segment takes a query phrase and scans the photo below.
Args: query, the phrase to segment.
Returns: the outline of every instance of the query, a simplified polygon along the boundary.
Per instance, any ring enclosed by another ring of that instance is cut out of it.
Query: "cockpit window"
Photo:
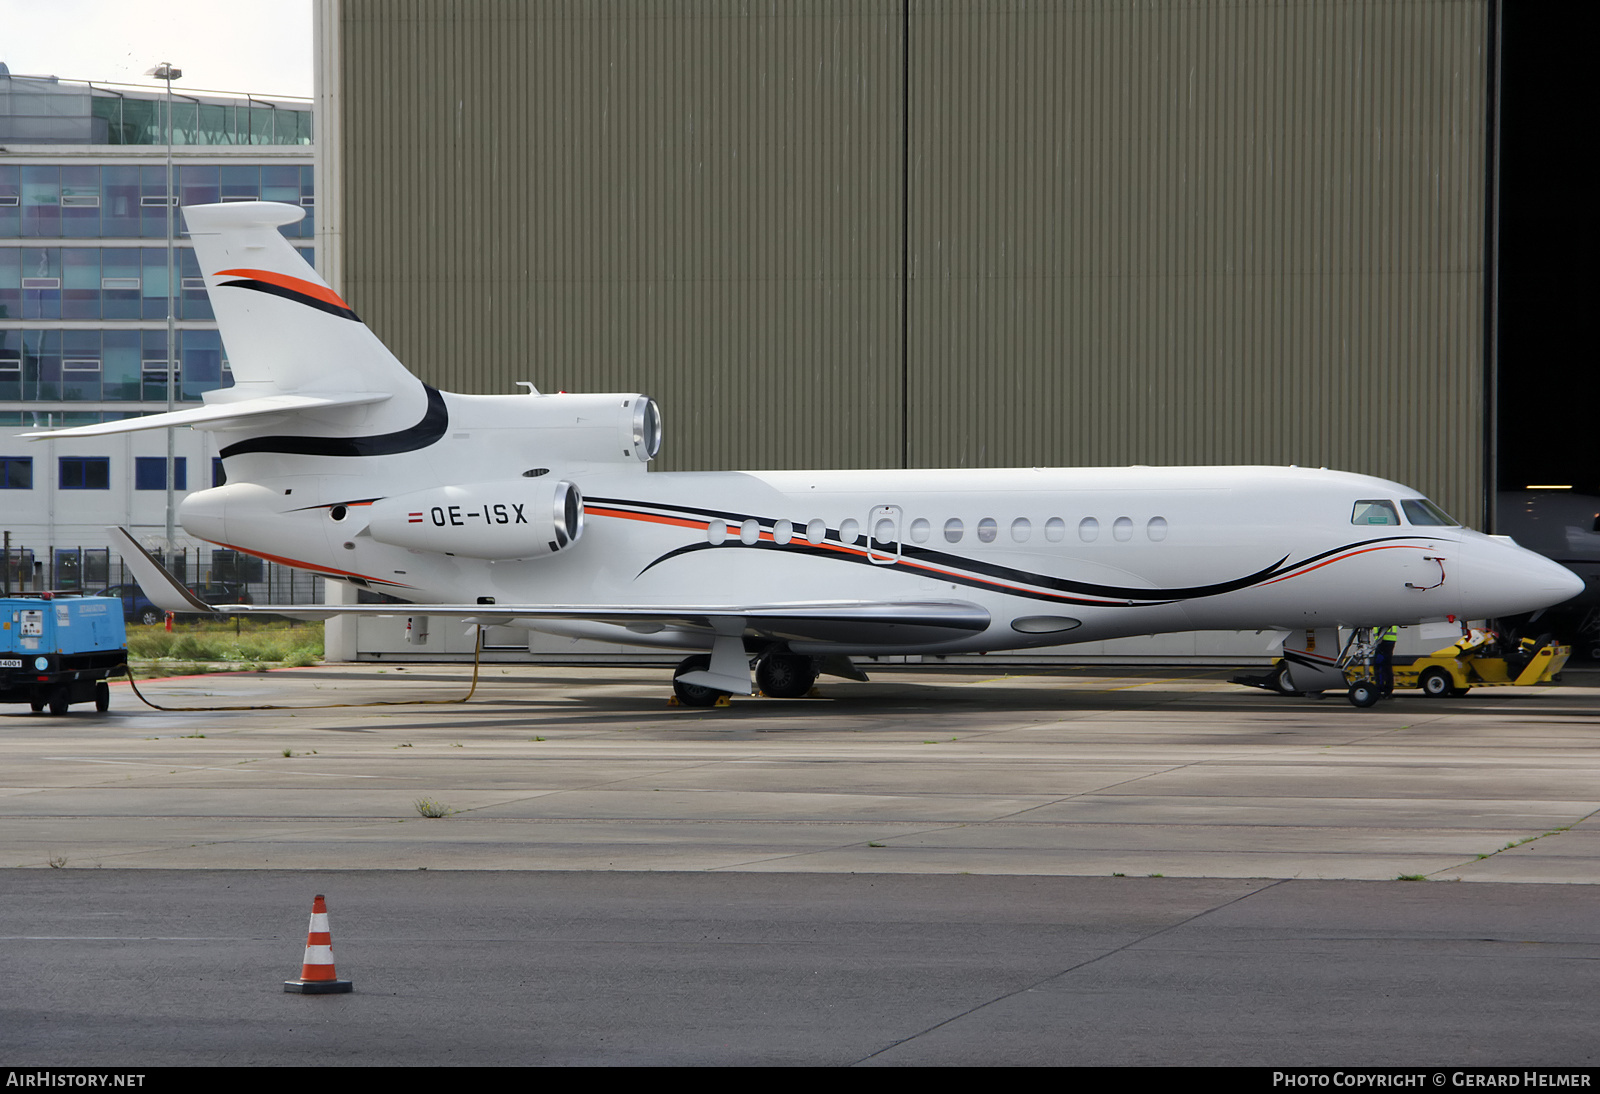
[[[1354,505],[1351,523],[1357,525],[1400,525],[1400,519],[1394,504],[1386,500],[1359,500]]]
[[[1459,526],[1459,522],[1454,520],[1431,502],[1425,499],[1402,499],[1401,504],[1408,522],[1417,526]]]

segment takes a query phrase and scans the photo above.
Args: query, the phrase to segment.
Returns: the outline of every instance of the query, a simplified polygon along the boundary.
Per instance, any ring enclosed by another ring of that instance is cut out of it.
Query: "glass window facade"
[[[165,247],[0,247],[0,319],[139,320],[165,319],[167,310],[167,260]],[[213,322],[214,316],[193,249],[180,246],[175,253],[177,284],[175,319]],[[309,246],[296,248],[310,265],[315,254]]]
[[[130,329],[0,330],[0,402],[100,401],[165,402],[168,362],[166,330]],[[199,401],[204,391],[232,385],[219,333],[215,328],[178,330],[177,397],[183,401]]]
[[[164,165],[46,165],[0,164],[0,238],[80,239],[143,238],[166,239],[166,170]],[[224,201],[267,200],[302,206],[308,211],[304,220],[281,229],[289,239],[312,239],[315,233],[314,196],[311,164],[175,164],[174,183],[180,206]],[[174,221],[174,232],[181,238],[184,234],[181,216]]]
[[[161,92],[127,90],[0,74],[0,143],[78,145],[36,157],[0,156],[0,427],[54,427],[93,423],[164,410],[170,377],[177,400],[194,404],[206,391],[231,385],[232,378],[200,269],[178,215],[172,289],[176,344],[168,346],[168,207],[266,199],[306,209],[305,219],[281,229],[310,263],[315,229],[313,172],[309,147],[291,160],[262,161],[256,154],[222,150],[227,145],[310,145],[310,103],[269,102],[244,96],[185,96],[174,86],[172,186],[164,163],[165,101]],[[106,470],[75,464],[62,470],[65,489],[103,489],[93,482]],[[137,162],[107,162],[95,145],[142,145]],[[31,465],[7,464],[5,473],[32,480]]]
[[[0,75],[0,144],[166,145],[169,127],[167,88],[123,88],[45,77]],[[312,140],[311,104],[300,100],[263,100],[248,95],[186,94],[179,82],[171,87],[170,131],[174,146],[309,145]]]

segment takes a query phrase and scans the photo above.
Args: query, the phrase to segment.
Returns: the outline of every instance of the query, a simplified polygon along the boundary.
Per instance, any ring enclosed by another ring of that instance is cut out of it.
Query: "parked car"
[[[149,600],[135,582],[103,589],[93,595],[120,598],[124,607],[124,617],[127,621],[148,624],[163,622],[165,612]],[[200,599],[211,604],[251,604],[252,600],[246,587],[241,584],[226,582],[216,582],[209,584],[190,583],[185,587]],[[197,614],[180,613],[175,618],[190,621],[205,617]]]

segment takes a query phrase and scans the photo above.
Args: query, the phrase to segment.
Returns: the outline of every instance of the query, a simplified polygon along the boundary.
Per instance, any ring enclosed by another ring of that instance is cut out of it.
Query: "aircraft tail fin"
[[[270,202],[242,202],[184,207],[182,211],[222,335],[236,385],[247,390],[259,385],[285,392],[348,391],[392,392],[415,386],[415,380],[342,299],[309,266],[278,229],[304,217],[303,208]]]
[[[381,434],[409,426],[432,407],[429,394],[278,230],[305,217],[304,208],[265,201],[187,206],[182,211],[201,268],[235,382],[232,387],[204,393],[205,406],[61,430],[36,431],[23,436],[86,436],[179,426],[250,433],[280,429],[307,412],[320,412],[318,422],[303,421],[298,428],[317,434]]]

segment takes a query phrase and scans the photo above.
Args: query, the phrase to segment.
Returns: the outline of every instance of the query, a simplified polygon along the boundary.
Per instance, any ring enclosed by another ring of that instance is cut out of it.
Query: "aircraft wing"
[[[980,604],[954,600],[889,602],[867,601],[820,601],[737,605],[649,605],[633,607],[608,605],[367,604],[318,606],[298,605],[208,605],[184,587],[124,529],[111,526],[109,530],[127,566],[149,600],[162,610],[197,614],[266,614],[311,620],[347,615],[452,617],[482,625],[507,625],[518,621],[565,620],[611,623],[645,635],[668,627],[715,636],[737,636],[852,645],[933,645],[987,629],[992,617]]]
[[[392,393],[376,392],[318,393],[281,394],[207,404],[203,406],[103,423],[52,430],[37,430],[16,435],[29,440],[47,437],[83,437],[180,426],[216,429],[230,428],[247,420],[269,415],[328,408],[363,405],[391,399]]]

